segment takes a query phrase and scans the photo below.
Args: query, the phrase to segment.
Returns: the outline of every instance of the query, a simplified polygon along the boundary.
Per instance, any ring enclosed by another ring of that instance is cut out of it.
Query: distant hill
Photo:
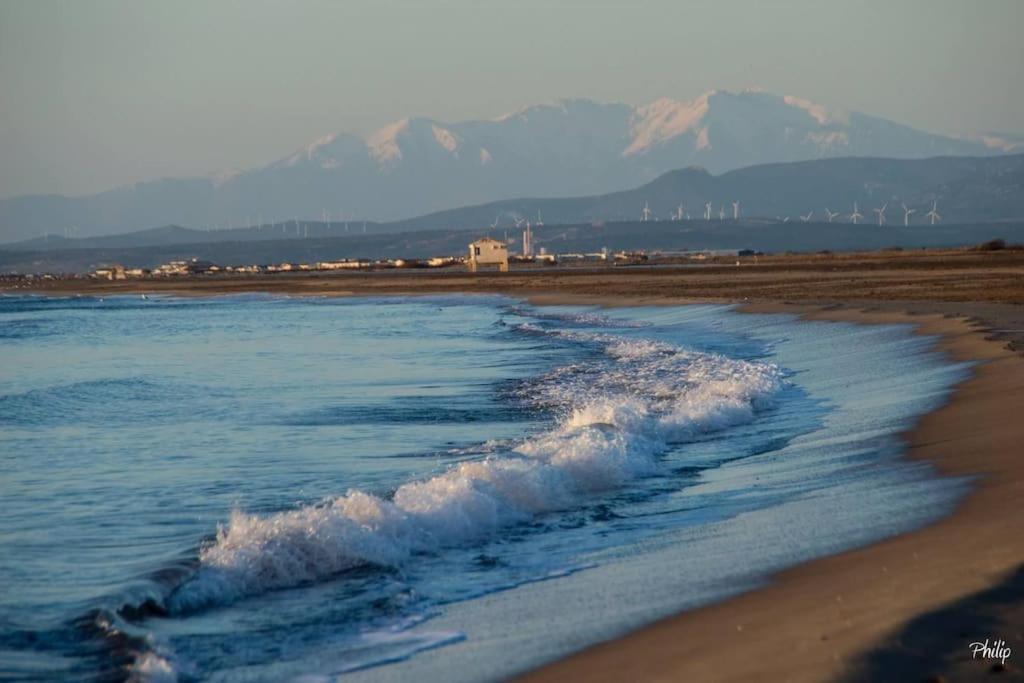
[[[903,223],[902,203],[915,210],[909,219],[913,226],[930,222],[926,214],[936,202],[942,225],[1024,220],[1024,154],[991,157],[943,157],[921,160],[901,160],[874,158],[845,158],[755,166],[715,176],[700,168],[673,170],[638,188],[601,195],[556,199],[534,198],[512,199],[444,211],[390,223],[296,221],[231,230],[199,231],[173,226],[119,235],[67,240],[53,236],[3,246],[4,250],[44,251],[74,249],[111,249],[228,242],[238,243],[336,238],[359,238],[366,231],[369,243],[387,245],[387,239],[377,240],[382,235],[420,231],[491,230],[496,236],[519,235],[516,220],[542,218],[549,226],[636,221],[645,205],[652,211],[646,228],[670,219],[681,204],[689,218],[681,223],[694,228],[702,222],[705,202],[712,202],[712,217],[717,219],[721,210],[731,219],[734,200],[740,200],[740,218],[773,221],[799,221],[810,212],[812,222],[827,220],[826,208],[835,213],[834,222],[848,222],[855,201],[866,224],[878,222],[873,209],[888,204],[886,216],[889,227]]]
[[[927,222],[925,215],[936,201],[943,221],[951,223],[1024,219],[1024,154],[995,157],[942,157],[920,160],[902,160],[878,158],[845,158],[753,166],[715,176],[698,167],[667,172],[652,182],[635,189],[594,196],[558,199],[535,198],[508,200],[444,211],[386,225],[389,230],[453,228],[490,225],[509,226],[517,216],[535,220],[540,216],[546,223],[574,223],[640,219],[644,205],[650,207],[650,220],[670,220],[681,204],[691,220],[701,220],[708,201],[712,204],[712,217],[733,215],[732,201],[739,201],[740,217],[795,220],[811,211],[811,218],[826,219],[825,209],[839,213],[833,220],[849,222],[855,201],[865,222],[878,222],[873,209],[888,204],[886,215],[888,223],[903,223],[902,203],[915,210],[910,219],[915,223]]]
[[[604,193],[649,182],[668,170],[697,164],[715,174],[756,164],[852,156],[918,158],[942,155],[987,155],[1024,149],[1018,138],[989,134],[970,140],[936,135],[861,113],[837,111],[799,98],[754,91],[711,91],[687,102],[666,98],[641,106],[573,99],[533,106],[490,120],[449,123],[423,118],[401,119],[362,138],[342,133],[326,135],[285,158],[261,167],[208,177],[167,179],[139,183],[84,197],[37,195],[0,200],[0,243],[63,233],[74,226],[81,237],[122,233],[168,223],[196,228],[320,219],[326,210],[335,220],[342,216],[391,221],[451,207],[523,196],[550,197]]]

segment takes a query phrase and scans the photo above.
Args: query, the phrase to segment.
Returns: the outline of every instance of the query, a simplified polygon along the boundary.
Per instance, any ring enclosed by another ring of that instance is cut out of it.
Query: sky
[[[972,131],[1024,132],[1024,3],[1020,0],[639,0],[631,1],[477,0],[304,0],[0,0],[0,198],[30,193],[86,194],[153,178],[201,175],[265,165],[330,132],[363,134],[405,116],[425,116],[447,121],[494,117],[524,106],[569,97],[643,104],[663,96],[688,100],[710,89],[741,90],[749,86],[887,118],[933,132],[956,134]]]

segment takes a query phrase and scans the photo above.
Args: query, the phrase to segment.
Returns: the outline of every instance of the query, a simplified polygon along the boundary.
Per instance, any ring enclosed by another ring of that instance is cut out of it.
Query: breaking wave
[[[777,366],[686,350],[663,343],[595,334],[554,332],[522,327],[522,333],[571,334],[575,340],[594,344],[600,350],[594,361],[567,366],[522,384],[515,394],[523,404],[553,410],[558,417],[550,428],[480,460],[459,463],[438,476],[402,485],[388,498],[356,490],[315,505],[269,515],[254,515],[235,510],[211,542],[201,549],[199,570],[169,596],[167,608],[172,613],[183,613],[269,591],[310,583],[364,564],[399,566],[416,554],[470,544],[493,537],[501,528],[531,520],[541,514],[576,507],[590,497],[659,472],[659,457],[675,443],[686,442],[699,434],[750,421],[757,411],[768,406],[784,380]]]

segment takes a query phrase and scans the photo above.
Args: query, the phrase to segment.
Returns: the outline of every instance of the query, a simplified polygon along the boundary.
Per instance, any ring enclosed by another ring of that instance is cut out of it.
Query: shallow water
[[[497,297],[437,297],[414,299],[297,299],[244,296],[209,299],[0,297],[0,469],[0,676],[25,680],[311,680],[346,673],[358,678],[497,679],[667,614],[756,585],[771,570],[918,526],[948,510],[964,482],[937,479],[923,464],[901,461],[896,433],[943,399],[968,368],[944,361],[927,339],[902,326],[866,327],[737,314],[721,306],[615,309],[531,307]]]

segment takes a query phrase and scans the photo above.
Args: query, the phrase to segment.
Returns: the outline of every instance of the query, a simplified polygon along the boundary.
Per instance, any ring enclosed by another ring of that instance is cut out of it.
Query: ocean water
[[[724,306],[642,308],[532,307],[511,299],[479,296],[372,299],[294,299],[248,295],[218,299],[0,297],[0,679],[78,681],[497,680],[666,615],[756,586],[773,570],[920,526],[947,513],[968,483],[936,477],[926,464],[901,459],[898,433],[941,402],[970,368],[948,360],[906,326],[860,326],[737,313]]]

